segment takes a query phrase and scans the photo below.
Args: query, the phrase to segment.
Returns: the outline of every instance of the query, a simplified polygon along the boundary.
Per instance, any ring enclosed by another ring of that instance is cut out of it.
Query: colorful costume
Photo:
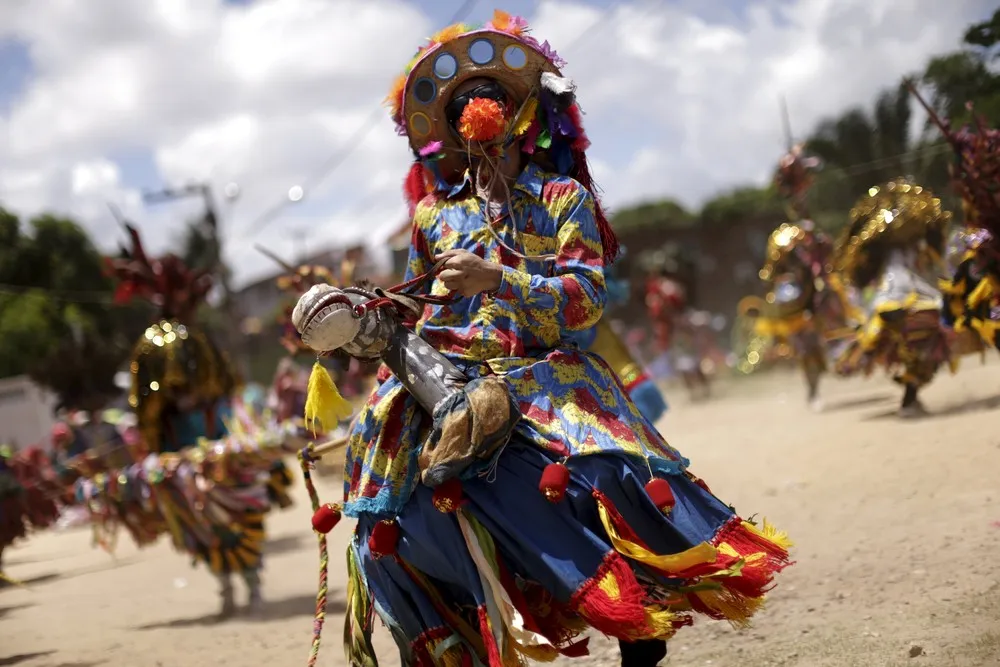
[[[669,264],[647,278],[645,303],[654,329],[656,344],[660,353],[669,358],[672,371],[679,373],[693,400],[707,398],[710,394],[710,382],[703,363],[710,355],[713,334],[708,326],[710,318],[707,314],[693,310],[688,303],[688,290]]]
[[[61,489],[54,470],[45,452],[36,446],[15,452],[4,445],[0,445],[0,585],[8,581],[3,573],[2,558],[4,549],[17,540],[25,538],[32,532],[44,529],[55,523],[61,512],[56,501]]]
[[[129,448],[135,462],[123,469],[105,469],[98,460],[83,462],[98,468],[88,470],[77,484],[79,496],[100,515],[125,524],[140,547],[153,541],[164,532],[170,533],[175,548],[206,564],[222,583],[222,614],[229,614],[235,609],[232,575],[239,574],[249,586],[251,608],[261,605],[259,572],[264,535],[263,517],[273,502],[287,507],[290,477],[280,460],[287,435],[282,427],[246,413],[232,398],[240,384],[228,361],[203,331],[193,326],[194,310],[208,292],[210,282],[206,274],[191,273],[175,255],[152,261],[145,255],[137,233],[129,226],[133,246],[126,258],[112,263],[121,282],[115,297],[122,301],[137,296],[153,299],[160,309],[160,318],[145,331],[135,348],[130,366],[132,386],[128,401],[136,413],[140,441]]]
[[[779,191],[788,198],[791,222],[781,224],[768,238],[765,263],[758,274],[768,290],[763,300],[752,297],[740,302],[740,315],[745,318],[752,315],[752,334],[738,368],[745,373],[754,371],[769,354],[768,347],[777,346],[798,358],[806,379],[809,403],[817,404],[820,377],[827,369],[827,347],[832,340],[846,333],[851,325],[860,322],[861,314],[853,304],[839,276],[831,270],[830,261],[833,243],[809,218],[804,199],[812,180],[812,171],[818,164],[815,159],[803,157],[800,146],[796,146],[780,163],[775,178]],[[738,322],[737,330],[744,328]]]
[[[838,370],[845,374],[860,370],[868,374],[876,364],[884,365],[905,388],[900,414],[907,416],[924,412],[918,398],[919,388],[929,383],[941,365],[951,360],[949,330],[942,325],[943,298],[937,282],[943,269],[942,255],[951,216],[941,208],[941,202],[925,189],[904,179],[898,179],[873,188],[857,202],[850,215],[850,223],[839,239],[833,265],[859,289],[874,285],[875,291],[867,321],[838,360]]]
[[[588,349],[604,359],[611,367],[619,378],[642,415],[654,425],[667,410],[667,404],[658,386],[637,361],[608,321],[606,314],[595,327],[578,333],[578,342],[584,349]],[[628,282],[615,276],[613,268],[605,273],[609,305],[626,303],[630,297]]]
[[[788,563],[787,540],[766,523],[761,529],[740,518],[687,470],[687,461],[648,424],[607,362],[571,343],[573,335],[600,322],[606,298],[605,272],[618,250],[587,175],[584,134],[571,82],[560,76],[558,55],[529,36],[524,20],[500,12],[482,29],[461,25],[446,28],[418,53],[392,95],[395,119],[413,147],[417,190],[407,284],[369,297],[358,291],[313,289],[297,305],[296,326],[311,348],[376,352],[394,371],[376,389],[351,429],[346,460],[344,513],[358,520],[347,556],[349,573],[346,649],[349,664],[376,665],[370,641],[372,614],[377,613],[396,639],[402,665],[508,665],[587,653],[586,641],[577,638],[589,626],[621,640],[625,665],[654,665],[665,655],[665,641],[697,613],[743,625],[759,607],[775,573]],[[465,297],[450,292],[435,274],[436,255],[463,248],[503,268],[496,291]],[[520,149],[521,168],[503,204],[491,193],[477,194],[475,185],[511,145]],[[437,467],[434,460],[458,433],[472,441],[473,453]],[[421,298],[414,331],[402,331],[403,316]],[[329,530],[330,506],[315,515],[314,526]],[[429,381],[444,398],[428,407]],[[414,287],[430,283],[430,295],[416,295]]]
[[[986,127],[982,119],[977,117],[974,125],[954,132],[923,99],[911,84],[910,89],[955,151],[956,160],[951,166],[952,182],[962,199],[965,227],[956,233],[951,254],[953,268],[950,280],[941,283],[948,300],[946,318],[960,335],[976,333],[980,340],[980,346],[965,344],[962,352],[992,347],[1000,350],[1000,198],[997,194],[997,184],[1000,180],[1000,130]]]

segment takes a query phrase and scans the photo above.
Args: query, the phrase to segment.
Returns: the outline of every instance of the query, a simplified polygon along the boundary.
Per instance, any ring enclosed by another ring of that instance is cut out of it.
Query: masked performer
[[[135,229],[127,227],[133,245],[124,258],[113,263],[120,282],[116,296],[119,301],[136,296],[152,300],[160,310],[158,320],[149,326],[135,347],[130,367],[133,384],[128,401],[135,411],[139,434],[151,455],[128,473],[136,475],[135,484],[147,483],[159,517],[179,550],[189,554],[194,562],[203,561],[221,582],[222,612],[225,616],[235,611],[233,575],[243,578],[249,590],[250,609],[259,610],[262,601],[260,587],[261,549],[265,540],[263,518],[270,506],[269,495],[280,502],[289,481],[283,467],[275,468],[275,459],[257,455],[250,446],[254,437],[244,429],[250,418],[233,412],[233,398],[241,383],[226,357],[194,322],[195,310],[210,289],[210,275],[189,271],[176,256],[168,255],[155,261],[147,257]],[[230,431],[233,424],[241,425],[239,433]],[[202,448],[203,441],[211,441],[211,447]],[[216,457],[212,450],[227,452]]]
[[[572,83],[561,76],[556,52],[529,36],[524,20],[500,12],[482,29],[456,24],[437,34],[413,59],[390,97],[395,119],[417,157],[409,180],[416,203],[407,284],[433,286],[412,332],[388,310],[407,298],[391,290],[359,304],[360,293],[313,288],[296,307],[296,327],[313,350],[333,349],[346,337],[358,355],[378,348],[392,374],[377,387],[355,423],[348,442],[343,512],[359,521],[347,556],[351,580],[346,638],[349,663],[372,665],[370,615],[377,612],[397,641],[402,665],[506,665],[586,653],[586,642],[576,638],[589,627],[620,639],[623,665],[652,667],[666,655],[665,640],[696,613],[744,625],[759,606],[775,572],[787,563],[787,540],[767,524],[760,529],[743,520],[687,471],[687,461],[648,424],[608,364],[571,342],[573,334],[599,323],[606,298],[605,274],[618,246],[594,193],[584,151],[588,146]],[[380,322],[394,328],[391,340],[376,343],[372,333]],[[313,522],[328,530],[327,518],[339,508],[322,507]]]
[[[950,280],[941,283],[949,301],[944,317],[960,333],[976,334],[980,349],[993,347],[1000,350],[1000,198],[996,192],[1000,177],[1000,130],[986,127],[982,119],[977,116],[973,125],[954,132],[923,99],[915,88],[908,84],[910,90],[927,111],[932,120],[955,151],[956,158],[950,169],[954,187],[962,200],[964,226],[955,233],[950,254],[952,273]]]
[[[831,337],[843,334],[855,320],[860,321],[860,314],[852,304],[839,276],[831,270],[829,262],[834,245],[828,236],[816,228],[808,213],[806,198],[818,160],[803,155],[801,146],[795,146],[780,162],[774,179],[779,192],[787,199],[790,222],[781,224],[768,238],[765,263],[758,273],[768,292],[754,322],[754,333],[767,344],[789,347],[799,361],[807,384],[807,400],[818,409],[820,377],[827,371],[827,346]],[[767,353],[757,348],[757,363]]]
[[[949,332],[942,325],[943,298],[937,282],[943,270],[943,252],[951,216],[941,208],[941,202],[929,191],[904,179],[897,179],[873,188],[856,203],[850,214],[850,223],[838,241],[833,266],[861,290],[873,285],[875,289],[868,320],[838,360],[838,371],[847,374],[859,369],[868,374],[876,364],[883,364],[905,388],[899,415],[916,416],[926,412],[917,395],[920,389],[931,381],[941,365],[951,359]]]

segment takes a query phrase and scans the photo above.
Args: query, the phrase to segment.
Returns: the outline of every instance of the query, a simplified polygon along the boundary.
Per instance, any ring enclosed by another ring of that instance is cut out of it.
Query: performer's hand
[[[445,260],[438,275],[445,287],[451,291],[455,291],[467,298],[483,292],[493,291],[500,287],[502,276],[502,267],[498,264],[486,260],[464,249],[453,249],[440,254],[435,257],[435,261]]]

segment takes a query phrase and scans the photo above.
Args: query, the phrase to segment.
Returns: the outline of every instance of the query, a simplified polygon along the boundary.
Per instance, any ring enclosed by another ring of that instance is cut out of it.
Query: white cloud
[[[402,0],[259,0],[247,6],[227,6],[219,0],[107,0],[99,2],[8,0],[0,4],[0,39],[11,36],[29,45],[36,75],[0,125],[0,194],[5,204],[28,213],[48,208],[77,215],[106,243],[117,234],[105,202],[115,201],[149,230],[151,247],[161,249],[177,236],[179,219],[197,212],[197,202],[146,209],[113,159],[129,151],[149,150],[165,185],[207,179],[219,188],[236,181],[242,189],[238,200],[224,207],[229,257],[242,279],[269,268],[251,247],[257,241],[288,255],[294,249],[289,230],[308,228],[310,247],[332,240],[380,239],[397,225],[402,211],[399,188],[410,156],[385,117],[346,163],[329,178],[313,183],[318,168],[343,153],[422,38],[434,29],[420,8]],[[692,206],[720,189],[767,177],[783,147],[777,100],[786,95],[796,133],[804,134],[822,117],[871,100],[878,89],[919,68],[929,55],[955,48],[964,26],[993,10],[988,0],[908,0],[902,12],[899,0],[756,0],[737,17],[720,3],[648,1],[620,2],[607,12],[590,4],[545,0],[531,19],[537,37],[549,40],[570,63],[566,72],[578,81],[593,149],[594,170],[610,204],[619,206],[643,198],[673,196]],[[305,198],[255,237],[246,233],[256,219],[296,185],[305,185]]]

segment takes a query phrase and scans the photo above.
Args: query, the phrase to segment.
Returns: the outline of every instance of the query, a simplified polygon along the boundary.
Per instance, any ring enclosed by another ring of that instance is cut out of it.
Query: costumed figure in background
[[[604,359],[609,365],[618,377],[641,414],[653,425],[666,413],[668,407],[661,390],[636,359],[609,321],[607,309],[626,304],[630,297],[630,286],[627,280],[616,275],[616,264],[605,270],[605,281],[607,293],[606,312],[597,325],[588,330],[581,331],[578,339],[581,346]],[[625,248],[621,247],[618,259],[624,256]]]
[[[1000,130],[986,127],[982,119],[976,116],[974,125],[954,132],[924,100],[914,86],[908,82],[909,89],[923,106],[956,153],[950,169],[954,187],[962,200],[964,226],[954,232],[950,249],[951,278],[941,283],[949,304],[945,311],[946,321],[954,327],[959,338],[959,353],[983,351],[989,348],[1000,350],[1000,189]],[[979,340],[970,340],[970,334]]]
[[[2,557],[5,549],[17,540],[25,538],[31,533],[50,527],[59,519],[60,508],[56,501],[62,489],[49,459],[41,447],[35,446],[14,452],[8,445],[0,445],[0,586],[11,581],[4,574]]]
[[[342,512],[358,520],[348,554],[347,663],[374,666],[371,619],[377,613],[396,639],[402,665],[507,665],[586,654],[588,626],[620,640],[623,666],[652,666],[663,660],[667,639],[697,614],[744,625],[759,607],[777,572],[788,563],[787,539],[766,523],[760,528],[740,518],[687,469],[688,463],[644,418],[606,362],[573,343],[573,335],[599,323],[607,296],[605,273],[617,254],[617,243],[595,195],[584,152],[588,145],[572,82],[560,76],[561,61],[551,47],[530,37],[524,20],[498,11],[484,28],[450,25],[421,48],[390,96],[394,117],[416,157],[410,179],[415,207],[407,282],[389,290],[316,286],[300,299],[293,318],[304,342],[317,351],[341,349],[355,357],[382,359],[387,372],[354,423],[347,445],[344,506],[319,506],[312,525],[328,532]]]
[[[738,369],[749,374],[770,356],[769,349],[776,346],[788,350],[798,359],[806,380],[808,401],[815,408],[820,408],[819,395],[820,378],[827,370],[828,346],[848,335],[864,318],[850,298],[847,287],[830,266],[833,241],[815,226],[808,213],[806,197],[819,161],[803,154],[801,145],[797,145],[780,160],[774,181],[780,194],[786,198],[790,222],[782,223],[768,238],[765,263],[758,274],[767,289],[766,298],[748,297],[738,306],[743,322],[737,323],[737,330],[748,330],[752,332]]]
[[[708,399],[711,394],[711,385],[703,363],[713,333],[708,326],[710,319],[690,308],[687,289],[679,274],[679,265],[674,257],[665,256],[658,271],[650,274],[646,283],[645,302],[654,330],[656,348],[661,355],[667,355],[670,361],[671,371],[679,374],[693,401]]]
[[[942,323],[943,298],[938,283],[944,269],[943,253],[951,218],[931,192],[903,178],[873,187],[852,207],[849,224],[838,241],[833,258],[833,267],[859,289],[875,286],[867,320],[837,360],[838,373],[849,374],[859,370],[868,375],[876,365],[882,364],[904,388],[900,416],[918,416],[926,412],[918,396],[920,389],[931,381],[942,364],[951,362],[950,331]]]
[[[156,539],[163,532],[169,533],[176,548],[191,557],[193,562],[203,561],[220,581],[223,616],[235,612],[233,575],[243,578],[249,590],[250,609],[257,610],[261,605],[260,574],[264,539],[264,516],[273,501],[287,501],[288,470],[274,466],[281,459],[288,434],[234,406],[233,398],[241,384],[227,358],[195,324],[195,310],[210,290],[211,278],[207,273],[189,271],[174,254],[154,260],[146,255],[136,230],[126,225],[133,246],[111,264],[120,282],[115,298],[120,303],[134,297],[147,298],[159,308],[159,316],[135,346],[130,366],[132,381],[129,403],[134,410],[141,443],[132,449],[137,462],[124,469],[89,473],[78,484],[78,492],[86,502],[116,508],[115,513],[137,517],[143,522],[130,530],[140,546]]]

